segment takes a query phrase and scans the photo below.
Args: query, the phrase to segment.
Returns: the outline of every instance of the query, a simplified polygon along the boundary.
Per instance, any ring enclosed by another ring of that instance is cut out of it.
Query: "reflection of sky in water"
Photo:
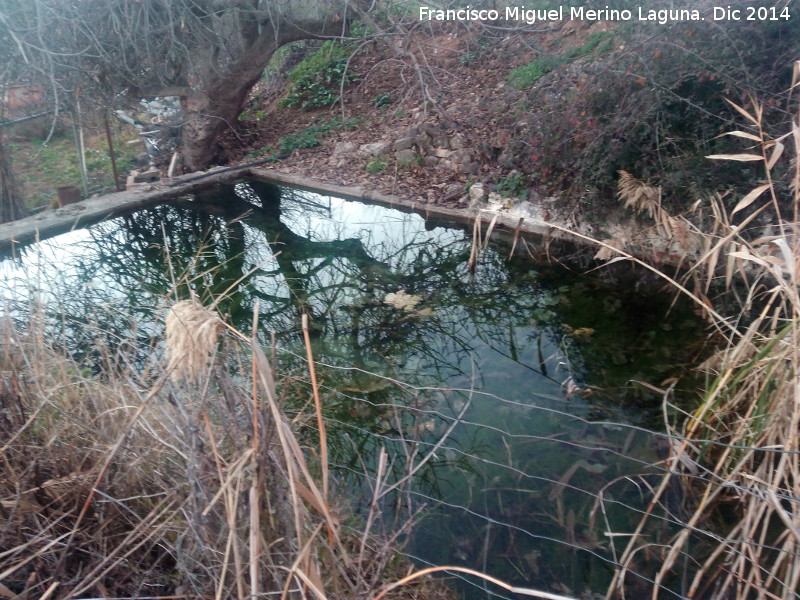
[[[420,215],[401,212],[393,209],[330,197],[314,195],[316,202],[329,207],[329,211],[316,212],[288,210],[284,221],[295,233],[316,241],[326,241],[335,239],[356,238],[361,239],[375,258],[383,261],[387,260],[401,248],[413,243],[425,243],[442,245],[465,238],[462,231],[439,227],[427,231],[425,221]]]
[[[97,249],[94,242],[99,235],[112,244],[124,244],[126,237],[119,221],[111,221],[85,229],[75,230],[24,248],[15,258],[0,261],[0,277],[4,284],[0,292],[9,307],[14,306],[13,315],[24,320],[35,310],[49,315],[64,336],[77,338],[94,335],[94,327],[117,336],[154,336],[158,330],[158,324],[150,318],[137,318],[135,324],[128,321],[135,309],[130,300],[134,291],[138,308],[147,306],[146,315],[162,307],[160,300],[144,289],[132,290],[129,282],[122,281],[97,258]]]
[[[442,328],[431,328],[434,332],[425,339],[435,357],[445,357],[452,375],[439,383],[454,387],[484,389],[508,398],[530,395],[541,388],[541,393],[550,398],[560,396],[560,384],[569,374],[568,361],[548,337],[543,338],[538,346],[530,342],[539,338],[537,327],[521,325],[508,319],[509,327],[500,347],[487,331],[466,311],[458,298],[458,302],[445,305],[435,305],[435,318],[443,323]],[[329,211],[312,212],[284,211],[284,221],[295,233],[316,241],[355,238],[361,239],[370,255],[397,271],[408,269],[417,261],[420,249],[434,249],[457,245],[467,248],[471,242],[463,230],[442,227],[426,228],[425,220],[420,215],[403,213],[392,209],[334,198],[317,198],[316,202],[329,206]],[[432,364],[428,356],[411,354],[403,364],[403,371],[409,374],[425,373],[434,370],[441,375],[445,371],[440,364]],[[327,288],[341,279],[336,268],[320,272],[317,287]],[[542,354],[551,376],[544,376],[537,370],[540,364],[537,352]],[[508,356],[508,345],[519,350],[513,359]],[[354,301],[351,297],[339,298],[341,302]],[[432,298],[423,296],[422,306]],[[453,272],[453,279],[460,275]],[[354,290],[356,296],[361,292]]]
[[[47,291],[54,291],[52,287],[56,280],[54,276],[58,274],[67,278],[77,276],[77,271],[70,267],[82,257],[91,257],[94,250],[82,243],[91,239],[90,231],[81,229],[62,234],[55,238],[43,241],[35,245],[23,248],[15,258],[0,261],[0,278],[7,284],[0,291],[5,298],[9,298],[16,293],[25,293],[31,288]]]

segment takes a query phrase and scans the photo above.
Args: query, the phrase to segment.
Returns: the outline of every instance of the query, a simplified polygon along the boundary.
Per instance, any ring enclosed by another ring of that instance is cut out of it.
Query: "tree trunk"
[[[234,129],[251,90],[258,81],[272,56],[283,45],[295,41],[344,33],[341,18],[335,13],[283,24],[277,34],[272,27],[265,27],[251,38],[246,51],[236,63],[226,68],[224,73],[217,72],[213,65],[208,65],[205,77],[200,77],[198,82],[191,86],[192,91],[181,99],[186,121],[182,133],[182,145],[184,164],[191,171],[203,170],[213,164],[219,153],[217,142],[220,135],[229,128]]]
[[[217,141],[221,134],[229,128],[234,129],[250,91],[257,81],[266,65],[265,61],[263,66],[258,70],[256,75],[245,80],[232,76],[204,89],[193,91],[191,95],[181,99],[186,121],[182,131],[182,146],[184,163],[188,170],[197,171],[207,169],[216,159],[219,152]]]
[[[9,155],[1,136],[0,138],[0,223],[12,221],[27,216],[28,212],[21,201],[16,183],[11,167]]]

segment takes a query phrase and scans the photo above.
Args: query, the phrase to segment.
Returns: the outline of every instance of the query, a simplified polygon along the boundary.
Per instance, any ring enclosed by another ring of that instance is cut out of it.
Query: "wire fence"
[[[510,400],[474,389],[424,388],[372,373],[410,400],[392,405],[371,403],[369,399],[327,388],[326,393],[357,408],[361,405],[389,414],[383,432],[359,425],[351,419],[329,418],[328,437],[342,444],[332,463],[343,496],[352,498],[354,513],[365,511],[382,482],[376,478],[375,465],[381,447],[390,451],[396,481],[409,477],[398,490],[381,498],[381,522],[389,529],[413,515],[416,521],[405,539],[405,555],[421,566],[455,565],[475,569],[516,585],[583,598],[604,597],[615,571],[625,571],[624,587],[631,595],[660,590],[659,598],[684,598],[693,575],[718,545],[732,546],[726,537],[736,517],[723,500],[704,522],[693,522],[693,491],[716,481],[731,501],[747,494],[767,502],[765,490],[722,479],[700,463],[708,446],[752,453],[798,453],[794,450],[749,447],[716,440],[688,440],[667,423],[661,432],[630,423],[591,420],[569,411],[580,400],[563,398],[555,408],[552,396],[538,397],[533,392],[524,400]],[[463,597],[517,598],[478,578],[454,572],[447,575]],[[674,538],[684,531],[693,539],[675,565],[671,579],[656,581],[656,574]],[[779,544],[748,539],[744,550],[732,548],[718,560],[718,569],[726,569],[733,552],[784,553]],[[642,550],[624,563],[620,560],[630,539],[636,535]],[[480,418],[488,411],[511,415],[501,426]],[[323,382],[339,369],[331,364],[320,364]],[[784,490],[776,492],[781,502],[796,503],[799,499]],[[668,492],[656,499],[656,489],[666,481]],[[665,391],[665,414],[675,412]],[[534,433],[546,420],[548,432]],[[702,597],[715,597],[712,590],[704,590]]]

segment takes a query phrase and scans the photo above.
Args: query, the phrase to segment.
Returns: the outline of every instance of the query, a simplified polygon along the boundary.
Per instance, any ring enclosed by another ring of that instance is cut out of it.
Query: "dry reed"
[[[0,348],[0,458],[0,565],[1,595],[15,598],[150,597],[236,599],[282,590],[284,598],[368,597],[389,580],[399,578],[404,561],[394,561],[397,534],[380,535],[368,530],[343,532],[326,483],[317,479],[317,465],[308,463],[307,453],[316,458],[320,452],[303,447],[277,399],[278,383],[260,346],[236,331],[236,339],[244,342],[237,351],[230,343],[213,374],[208,372],[222,322],[216,314],[191,300],[174,305],[169,314],[170,367],[159,370],[155,362],[142,373],[132,371],[89,376],[48,346],[44,332],[33,322],[25,334],[4,323]],[[253,363],[253,381],[235,381],[227,364]],[[422,598],[447,598],[440,584],[417,585],[414,594]],[[182,386],[170,381],[176,371],[205,385]]]
[[[671,470],[654,490],[648,509],[619,558],[619,567],[606,597],[624,596],[627,568],[639,553],[652,551],[656,542],[643,533],[655,513],[667,511],[666,492],[679,484],[685,491],[687,516],[667,544],[660,542],[661,566],[655,574],[650,597],[660,597],[669,581],[674,590],[677,565],[687,566],[686,557],[692,555],[697,566],[683,575],[685,582],[679,591],[686,598],[795,598],[800,585],[800,448],[797,441],[800,424],[800,295],[800,240],[797,236],[800,180],[800,113],[784,135],[772,138],[763,130],[764,108],[753,100],[751,110],[731,103],[746,120],[745,129],[729,134],[754,144],[746,153],[710,156],[717,160],[762,163],[766,182],[745,194],[729,212],[719,197],[711,198],[713,220],[703,235],[704,251],[686,275],[697,291],[694,297],[724,335],[725,344],[706,365],[709,383],[700,405],[674,436],[684,442],[676,443],[670,460]],[[727,318],[714,311],[706,294],[716,288],[739,298],[741,314],[732,313]],[[625,192],[636,206],[653,201],[653,194],[646,194],[626,177]],[[752,224],[762,215],[770,215],[769,236]],[[721,518],[719,508],[725,504],[726,526],[710,525]],[[780,167],[780,159],[794,153],[787,167]],[[773,177],[785,178],[780,186]]]

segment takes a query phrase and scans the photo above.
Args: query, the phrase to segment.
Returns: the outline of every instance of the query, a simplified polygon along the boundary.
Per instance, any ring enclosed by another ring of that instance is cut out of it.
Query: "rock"
[[[424,133],[419,133],[415,138],[415,142],[417,146],[421,149],[425,149],[430,147],[432,143],[432,138],[428,134]]]
[[[443,134],[433,135],[433,146],[441,148],[448,148],[450,143],[449,137]]]
[[[460,163],[467,163],[472,162],[472,158],[473,154],[471,149],[460,149],[451,152],[453,153],[450,156],[451,160]]]
[[[471,162],[467,163],[463,163],[459,165],[459,169],[461,173],[468,174],[477,174],[480,170],[481,164],[478,162]]]
[[[533,203],[528,201],[524,201],[516,202],[512,201],[512,205],[508,212],[510,215],[541,220],[542,220],[541,209]]]
[[[332,154],[332,156],[336,157],[345,155],[354,154],[359,148],[358,144],[351,142],[338,142],[334,147]]]
[[[385,155],[390,150],[390,144],[387,142],[373,142],[375,143],[364,144],[359,147],[359,154],[365,157],[379,157]]]
[[[429,135],[434,136],[440,134],[441,130],[438,126],[430,123],[422,123],[419,127],[421,130]]]
[[[482,202],[486,197],[487,192],[484,183],[479,182],[472,185],[469,189],[469,201],[471,207],[476,205]]]
[[[411,166],[414,162],[418,160],[418,154],[414,150],[410,149],[405,149],[399,151],[395,153],[395,157],[398,163],[402,166]]]
[[[417,143],[416,136],[412,137],[408,137],[397,139],[393,144],[393,149],[396,151],[402,151],[411,149]]]
[[[440,160],[433,156],[425,156],[423,159],[423,165],[426,167],[434,167],[438,166],[439,161]]]
[[[464,138],[460,136],[455,136],[449,140],[449,147],[453,150],[461,150],[464,146]]]
[[[497,212],[506,210],[508,207],[508,199],[495,192],[490,192],[488,197],[486,209],[488,210]]]
[[[463,195],[464,186],[460,184],[456,183],[452,183],[447,185],[444,191],[444,198],[445,200],[458,198]]]
[[[433,149],[432,153],[434,157],[441,158],[449,158],[453,152],[451,150],[444,148],[438,147]]]

